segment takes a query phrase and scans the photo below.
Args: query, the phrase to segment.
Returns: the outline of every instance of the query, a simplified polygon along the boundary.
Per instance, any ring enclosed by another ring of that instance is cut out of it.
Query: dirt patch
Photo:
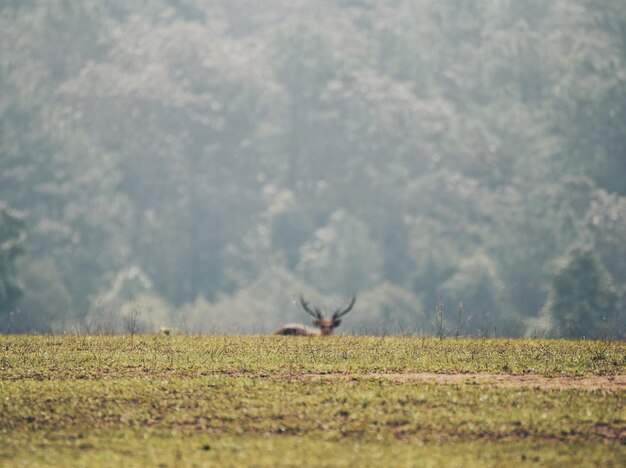
[[[425,383],[481,385],[499,387],[526,387],[546,389],[574,389],[618,391],[626,391],[626,375],[578,377],[550,377],[534,375],[486,374],[450,373],[446,374],[430,373],[377,373],[355,374],[331,373],[329,374],[299,374],[295,377],[307,380],[351,380],[356,381],[366,379],[383,379],[398,383]]]

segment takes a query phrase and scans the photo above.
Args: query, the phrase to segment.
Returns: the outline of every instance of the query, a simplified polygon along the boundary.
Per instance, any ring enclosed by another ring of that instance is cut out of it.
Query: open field
[[[450,339],[338,337],[327,338],[146,336],[142,337],[0,337],[0,465],[152,466],[231,465],[286,465],[493,466],[528,463],[621,466],[626,459],[626,343],[614,343],[528,340],[456,340]]]

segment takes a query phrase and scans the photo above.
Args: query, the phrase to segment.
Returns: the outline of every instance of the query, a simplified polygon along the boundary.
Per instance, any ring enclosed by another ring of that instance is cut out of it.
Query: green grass
[[[0,337],[0,464],[22,465],[131,466],[251,465],[408,466],[500,466],[504,464],[586,464],[590,466],[621,466],[626,460],[626,390],[593,390],[580,388],[556,389],[394,381],[371,374],[383,372],[484,372],[576,377],[625,374],[626,368],[626,344],[620,343],[514,340],[445,340],[413,338],[357,338],[209,337],[151,336],[137,337]],[[317,380],[304,377],[310,373],[346,373],[352,377]]]
[[[139,377],[143,371],[153,377],[160,376],[194,377],[213,373],[238,372],[285,374],[304,372],[335,372],[358,373],[383,372],[480,372],[574,376],[622,374],[626,372],[626,344],[582,341],[477,339],[434,339],[387,337],[341,337],[306,339],[295,337],[240,337],[224,336],[202,337],[166,336],[121,337],[41,337],[0,337],[0,379],[97,379],[105,377]]]
[[[167,466],[171,467],[192,466],[369,466],[472,467],[535,466],[584,466],[623,467],[624,453],[620,446],[594,443],[571,444],[538,443],[521,441],[482,443],[477,441],[441,444],[406,442],[391,444],[383,441],[363,442],[352,439],[338,440],[313,439],[303,436],[281,436],[269,435],[212,437],[208,435],[189,435],[177,432],[157,435],[151,433],[147,435],[124,431],[106,437],[99,435],[59,440],[54,439],[31,441],[18,458],[12,461],[15,466],[115,466]]]

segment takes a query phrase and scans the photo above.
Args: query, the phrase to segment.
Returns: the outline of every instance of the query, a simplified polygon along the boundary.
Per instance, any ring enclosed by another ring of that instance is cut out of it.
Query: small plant
[[[440,295],[437,302],[435,318],[436,322],[437,337],[441,340],[446,336],[443,317],[444,309],[444,301],[443,296]]]
[[[489,324],[487,311],[483,308],[482,307],[480,314],[480,323],[477,331],[479,337],[489,337],[490,330],[490,326]]]
[[[131,339],[137,333],[138,329],[138,320],[140,313],[139,308],[140,304],[136,304],[136,306],[131,308],[128,314],[123,318],[126,331],[131,335]]]

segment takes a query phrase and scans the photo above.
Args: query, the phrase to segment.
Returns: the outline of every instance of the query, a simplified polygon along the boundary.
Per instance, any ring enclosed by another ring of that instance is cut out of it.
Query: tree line
[[[2,2],[0,13],[0,332],[17,333],[152,331],[167,326],[191,333],[267,333],[285,322],[307,318],[296,306],[298,293],[330,308],[338,307],[354,294],[360,296],[343,329],[353,333],[459,334],[489,336],[624,337],[626,314],[626,95],[626,11],[614,0],[499,1],[423,0],[335,0],[331,2],[158,0],[148,4],[138,1],[50,0]]]

